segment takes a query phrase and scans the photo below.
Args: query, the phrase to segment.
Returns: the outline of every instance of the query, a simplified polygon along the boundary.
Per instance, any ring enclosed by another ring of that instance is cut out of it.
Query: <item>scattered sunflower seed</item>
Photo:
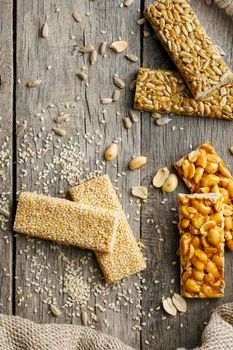
[[[113,81],[115,85],[121,89],[123,89],[125,86],[125,82],[120,78],[116,76],[113,76]]]
[[[126,117],[124,119],[123,117],[123,122],[124,126],[126,129],[130,129],[132,127],[132,123],[130,119],[131,118]]]
[[[53,304],[51,304],[50,307],[50,309],[52,313],[55,317],[59,317],[62,313],[60,309],[60,308]]]
[[[47,38],[49,35],[49,27],[47,23],[44,23],[43,27],[42,25],[41,35],[43,38]]]
[[[63,123],[69,120],[69,116],[71,115],[68,114],[61,114],[63,115],[58,115],[58,116],[54,118],[54,121],[59,124],[62,123]]]
[[[10,216],[10,212],[6,209],[4,208],[0,208],[0,214],[7,218],[11,217]]]
[[[137,62],[138,61],[138,57],[136,55],[132,54],[125,54],[125,56],[129,61],[133,62]]]
[[[128,44],[128,42],[123,40],[118,40],[120,41],[113,42],[110,46],[110,47],[114,52],[119,53],[123,52],[126,48],[127,50]]]
[[[172,119],[165,117],[157,119],[155,121],[158,126],[161,126],[167,124],[172,121]]]
[[[102,99],[101,97],[100,103],[103,104],[109,104],[113,102],[113,99],[112,98],[104,97]]]
[[[138,117],[135,111],[131,110],[128,112],[128,114],[130,118],[133,123],[138,122]]]
[[[91,53],[94,49],[93,45],[89,44],[88,44],[86,45],[85,45],[79,49],[79,52],[84,53]]]
[[[124,0],[123,4],[124,4],[125,7],[128,7],[132,5],[134,0]]]
[[[143,199],[147,199],[148,197],[148,191],[146,187],[142,186],[134,186],[136,187],[132,187],[132,195],[139,198]]]
[[[81,315],[81,319],[84,326],[87,326],[88,324],[88,315],[86,311],[87,310],[82,310]]]
[[[61,128],[54,128],[52,129],[55,133],[56,134],[59,136],[63,136],[66,135],[66,130],[65,130]]]
[[[74,19],[76,22],[81,22],[81,18],[79,13],[76,11],[75,12],[74,11],[72,15]]]
[[[84,81],[88,81],[88,77],[86,73],[82,72],[80,72],[76,75],[78,76],[80,80]]]
[[[139,26],[145,24],[146,20],[143,16],[142,18],[141,18],[136,21]]]
[[[104,56],[106,52],[107,46],[107,42],[102,42],[99,47],[99,54],[102,56]]]
[[[89,60],[90,64],[93,65],[96,63],[97,59],[97,52],[98,51],[94,50],[90,53]]]
[[[39,86],[41,84],[41,80],[29,80],[27,83],[27,87],[31,88],[35,88]]]
[[[117,90],[117,89],[113,91],[112,98],[113,101],[116,102],[119,100],[120,96],[120,90]]]

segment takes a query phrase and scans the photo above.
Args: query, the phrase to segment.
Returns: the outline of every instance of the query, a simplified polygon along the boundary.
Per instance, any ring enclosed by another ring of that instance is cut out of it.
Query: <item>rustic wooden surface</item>
[[[165,68],[173,67],[162,47],[152,36],[144,39],[143,30],[151,30],[149,26],[139,27],[135,21],[142,16],[144,7],[152,1],[136,0],[130,8],[120,7],[121,1],[96,0],[38,1],[19,0],[14,2],[1,0],[0,27],[1,48],[0,67],[1,82],[0,91],[1,118],[0,148],[8,135],[10,153],[13,152],[9,167],[5,171],[7,181],[0,181],[0,191],[10,192],[9,202],[14,212],[16,191],[27,190],[64,197],[68,188],[75,184],[79,177],[84,178],[90,171],[99,170],[110,175],[122,198],[123,207],[130,216],[130,222],[137,238],[144,243],[148,266],[142,275],[142,285],[146,286],[140,301],[134,284],[138,285],[141,277],[133,276],[124,283],[123,289],[130,290],[133,304],[120,302],[119,313],[108,308],[101,313],[95,305],[106,300],[106,305],[117,302],[116,292],[112,289],[104,298],[92,293],[89,304],[92,305],[97,316],[96,328],[119,338],[136,349],[174,349],[179,346],[193,347],[199,344],[202,331],[214,308],[223,302],[232,301],[232,255],[226,251],[226,297],[222,300],[188,301],[188,312],[173,319],[156,309],[160,305],[161,297],[179,291],[179,262],[176,253],[178,246],[178,234],[176,226],[171,222],[177,219],[171,208],[176,207],[176,193],[165,195],[149,186],[156,169],[165,165],[171,168],[173,161],[204,141],[210,140],[232,169],[232,158],[227,149],[233,142],[230,122],[174,116],[171,123],[163,127],[156,126],[148,113],[141,113],[140,120],[128,131],[122,126],[122,119],[132,106],[133,97],[128,88],[139,66]],[[80,317],[71,313],[77,313],[76,306],[63,310],[62,316],[56,318],[49,313],[48,303],[53,302],[60,306],[64,305],[65,295],[59,291],[62,287],[59,277],[65,274],[64,263],[61,258],[61,252],[70,260],[75,259],[75,266],[82,265],[85,279],[90,275],[89,267],[96,267],[97,281],[101,275],[93,255],[84,267],[81,260],[87,253],[76,248],[57,247],[50,243],[26,238],[18,234],[14,241],[11,234],[7,245],[5,239],[0,240],[1,257],[0,270],[0,312],[13,313],[40,322],[59,322],[81,324]],[[213,40],[227,53],[226,60],[232,69],[232,20],[216,7],[206,6],[203,0],[191,2]],[[115,42],[120,36],[129,42],[128,53],[136,54],[141,60],[137,63],[131,63],[125,59],[124,54],[117,55],[108,48],[106,59],[99,55],[95,66],[90,66],[87,55],[83,55],[77,51],[83,44],[92,43],[97,50],[102,41]],[[111,76],[116,73],[126,81],[126,88],[122,90],[119,102],[105,106],[99,105],[100,97],[110,96],[115,88]],[[101,165],[105,147],[118,137],[122,138],[119,157],[114,163]],[[135,199],[130,203],[130,187],[141,184],[149,187],[149,200],[140,207]],[[131,156],[141,154],[148,157],[148,165],[140,172],[131,173],[126,168]],[[63,137],[52,134],[52,128],[57,126],[52,119],[62,112],[70,114],[70,121],[61,126],[68,133]],[[87,68],[89,80],[88,86],[77,77],[83,66]],[[42,81],[39,87],[32,89],[26,88],[27,80],[38,79]],[[21,127],[27,121],[26,129],[16,138],[13,132],[13,116],[16,121],[14,129]],[[49,26],[49,38],[41,38],[41,27],[46,21]],[[82,22],[76,23],[71,15],[76,9],[81,14]],[[140,306],[145,315],[138,321],[134,321]],[[136,332],[131,329],[136,323],[142,326],[141,332]],[[181,181],[177,192],[187,191]],[[67,151],[70,162],[63,155]],[[12,16],[13,10],[15,23],[13,27]],[[16,59],[13,65],[13,51]],[[164,197],[168,202],[162,204]]]
[[[13,149],[12,145],[13,139],[13,38],[12,15],[12,1],[6,1],[1,2],[0,21],[0,43],[1,41],[0,50],[0,124],[0,207],[8,210],[12,207],[13,187],[12,175],[13,165],[12,161],[13,157]],[[13,256],[14,252],[12,232],[11,228],[12,224],[12,220],[0,215],[0,223],[2,238],[0,241],[1,258],[0,263],[0,285],[2,286],[0,289],[0,312],[7,313],[11,313],[13,309],[12,307],[13,289]]]

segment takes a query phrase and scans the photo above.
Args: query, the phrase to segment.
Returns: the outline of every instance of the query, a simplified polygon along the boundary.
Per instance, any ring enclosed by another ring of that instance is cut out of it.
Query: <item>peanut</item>
[[[165,311],[169,314],[173,316],[176,316],[177,312],[177,310],[171,299],[170,297],[169,299],[169,297],[165,299],[163,296],[162,303],[163,307]]]
[[[208,258],[206,254],[200,249],[196,249],[195,254],[196,257],[200,260],[204,262],[204,263],[208,261]]]
[[[171,192],[175,191],[178,185],[178,179],[176,175],[174,174],[170,174],[167,179],[164,183],[162,187],[162,191],[165,192]]]
[[[183,313],[187,311],[187,306],[186,302],[183,297],[176,293],[175,292],[172,298],[172,301],[175,306],[176,306],[177,310]]]
[[[164,183],[167,179],[169,175],[169,171],[167,167],[163,167],[165,168],[160,168],[155,175],[153,179],[153,186],[157,188],[158,188],[162,187]]]
[[[142,186],[134,186],[136,187],[132,187],[132,195],[139,198],[143,199],[147,199],[148,197],[148,191],[146,187]]]
[[[199,271],[195,269],[193,269],[193,278],[197,281],[203,281],[205,274],[203,271]]]
[[[143,156],[138,156],[134,158],[129,162],[129,168],[131,171],[135,171],[140,169],[144,166],[145,166],[147,162],[147,158]]]
[[[219,244],[221,240],[220,234],[218,230],[213,228],[209,230],[208,235],[208,239],[209,243],[217,247]]]
[[[188,279],[185,283],[185,288],[186,288],[188,292],[198,292],[200,291],[200,287],[196,281],[192,279]]]
[[[118,153],[118,145],[115,143],[113,143],[107,147],[105,151],[105,158],[107,161],[111,161],[115,159],[117,157]]]

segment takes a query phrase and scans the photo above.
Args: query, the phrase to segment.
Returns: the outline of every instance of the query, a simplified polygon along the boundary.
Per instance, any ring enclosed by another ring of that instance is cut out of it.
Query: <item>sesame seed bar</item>
[[[84,203],[92,205],[98,204],[105,208],[116,210],[120,211],[120,224],[119,224],[116,236],[116,241],[114,247],[113,252],[109,253],[100,252],[96,252],[96,256],[101,269],[107,282],[112,283],[116,281],[145,269],[146,265],[141,251],[138,246],[137,242],[130,227],[127,219],[108,175],[104,175],[79,185],[79,186],[69,189],[70,199],[79,203]]]
[[[210,193],[206,194],[194,194],[190,195],[182,194],[178,195],[179,207],[180,254],[181,270],[181,296],[189,298],[219,298],[224,296],[224,236],[223,229],[224,225],[223,214],[223,196],[219,193]]]
[[[113,248],[120,216],[116,210],[111,210],[85,205],[74,203],[68,200],[49,197],[34,193],[24,192],[20,194],[19,198],[14,226],[14,231],[27,235],[41,238],[51,240],[57,243],[77,246],[81,248],[90,249],[98,251],[111,251]]]
[[[140,110],[144,110],[152,112],[182,114],[191,116],[195,116],[226,119],[233,119],[233,84],[225,85],[213,92],[211,96],[207,96],[201,100],[195,100],[192,96],[182,77],[178,72],[161,70],[156,70],[145,68],[140,68],[138,72],[136,86],[134,108]]]
[[[144,15],[149,21],[158,37],[176,65],[188,86],[194,98],[202,98],[211,93],[223,85],[233,82],[233,74],[222,58],[219,51],[208,36],[187,0],[158,0],[145,9]]]
[[[174,163],[175,168],[191,192],[200,193],[221,193],[224,198],[224,208],[223,212],[224,216],[224,233],[226,245],[229,250],[233,251],[233,179],[231,174],[225,165],[223,161],[216,152],[212,145],[208,143],[204,143],[196,149]]]

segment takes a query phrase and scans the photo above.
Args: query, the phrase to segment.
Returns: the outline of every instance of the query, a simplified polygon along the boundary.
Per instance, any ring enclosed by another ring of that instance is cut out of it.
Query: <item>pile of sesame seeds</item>
[[[75,266],[77,265],[77,261],[73,260],[74,261],[69,261],[67,257],[63,256],[62,261],[63,259],[65,269],[64,274],[63,282],[64,284],[64,292],[68,294],[68,298],[66,303],[75,303],[81,306],[85,306],[87,303],[90,297],[90,285],[86,280],[85,282],[82,270],[82,266],[76,267]]]
[[[56,263],[62,262],[63,269],[63,273],[59,273],[48,261],[48,252],[46,253],[42,246],[43,242],[32,238],[27,238],[27,245],[24,250],[20,250],[19,253],[23,258],[27,260],[30,266],[30,270],[23,277],[23,281],[16,278],[17,282],[17,307],[26,308],[33,303],[35,293],[43,304],[50,305],[52,304],[57,305],[58,299],[55,294],[57,293],[63,296],[63,304],[59,305],[60,309],[71,319],[79,318],[84,307],[91,314],[88,323],[94,329],[98,320],[96,313],[97,310],[104,314],[109,310],[119,313],[135,303],[137,312],[134,317],[135,325],[132,329],[136,331],[140,330],[140,319],[146,314],[141,312],[140,307],[140,303],[142,299],[142,293],[147,290],[144,278],[139,274],[135,277],[131,287],[129,287],[126,280],[120,281],[112,285],[106,284],[98,268],[93,265],[93,258],[92,253],[88,252],[81,257],[76,259],[70,260],[61,247],[50,243],[50,248]],[[34,253],[36,248],[36,256]],[[107,301],[110,297],[111,301]]]

